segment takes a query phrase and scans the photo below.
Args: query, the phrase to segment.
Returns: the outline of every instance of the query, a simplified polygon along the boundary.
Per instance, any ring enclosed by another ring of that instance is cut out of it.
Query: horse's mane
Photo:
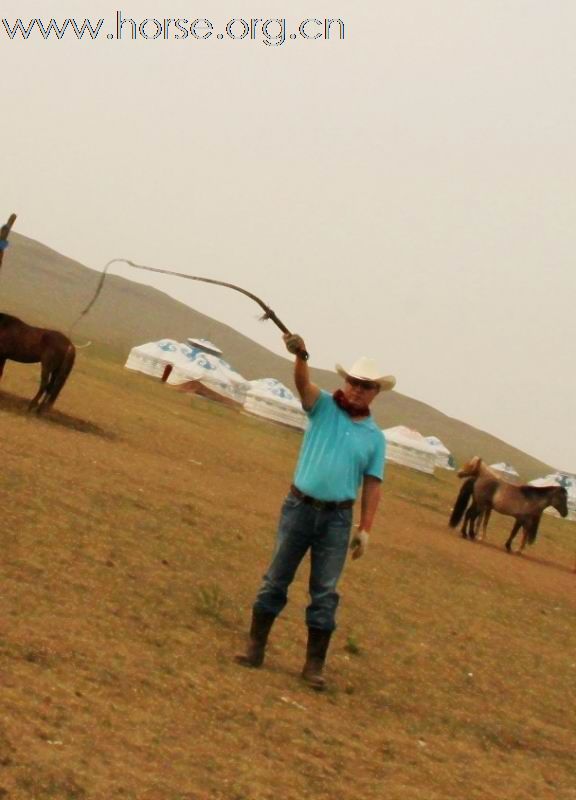
[[[470,477],[490,477],[499,480],[501,480],[500,476],[489,467],[485,463],[482,458],[478,456],[474,456],[474,457],[464,464],[464,465],[457,473],[459,478]]]
[[[518,487],[523,495],[528,498],[538,497],[549,494],[563,488],[557,485],[537,486],[526,484]]]

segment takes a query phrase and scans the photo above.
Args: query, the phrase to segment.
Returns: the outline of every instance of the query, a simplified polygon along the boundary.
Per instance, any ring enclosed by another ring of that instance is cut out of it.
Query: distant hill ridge
[[[98,301],[74,331],[77,338],[85,337],[108,346],[119,360],[124,360],[130,348],[137,344],[162,338],[184,341],[191,335],[208,339],[218,344],[233,367],[248,379],[274,377],[292,386],[292,366],[290,361],[275,354],[231,328],[173,299],[160,291],[110,274]],[[0,274],[0,311],[20,316],[28,322],[67,330],[93,295],[98,280],[95,272],[40,243],[13,232]],[[400,424],[416,429],[425,435],[435,435],[445,443],[459,463],[477,453],[489,463],[503,461],[513,464],[525,480],[549,473],[552,467],[489,434],[444,414],[430,406],[396,392],[391,392],[375,400],[374,417],[382,428]],[[313,380],[327,390],[334,390],[341,380],[335,373],[312,368]]]

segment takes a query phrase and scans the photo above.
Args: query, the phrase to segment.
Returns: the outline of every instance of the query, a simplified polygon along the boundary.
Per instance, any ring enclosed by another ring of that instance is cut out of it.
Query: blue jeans
[[[345,563],[352,521],[352,508],[329,510],[320,510],[289,493],[282,508],[274,554],[254,604],[254,610],[278,615],[286,605],[288,589],[305,554],[310,550],[311,565],[309,583],[309,592],[311,601],[306,610],[306,623],[308,627],[332,631],[336,628],[335,613],[340,598],[335,589]]]

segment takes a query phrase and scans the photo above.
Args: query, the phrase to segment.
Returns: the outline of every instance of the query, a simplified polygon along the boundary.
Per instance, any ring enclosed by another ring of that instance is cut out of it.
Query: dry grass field
[[[274,630],[267,665],[259,672],[236,667],[231,658],[243,644],[251,603],[271,550],[278,511],[290,479],[301,435],[208,402],[193,400],[147,377],[130,373],[101,349],[82,350],[73,374],[50,417],[41,420],[24,413],[37,381],[37,368],[8,363],[0,389],[1,472],[0,717],[0,798],[8,800],[309,800],[567,800],[576,798],[576,575],[574,571],[576,525],[545,515],[536,544],[521,558],[507,555],[502,547],[510,522],[492,518],[487,545],[464,541],[446,525],[459,482],[452,474],[425,476],[389,465],[373,542],[365,558],[348,564],[341,586],[343,601],[326,671],[332,688],[316,695],[298,682],[305,641],[306,572],[294,584],[289,606]]]

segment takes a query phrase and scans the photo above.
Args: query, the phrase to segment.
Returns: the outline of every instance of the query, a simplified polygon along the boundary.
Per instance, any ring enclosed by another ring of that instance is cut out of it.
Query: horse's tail
[[[50,396],[48,404],[53,405],[64,385],[74,365],[76,353],[76,347],[70,342],[69,342],[61,364],[54,378],[49,392]]]
[[[453,509],[449,522],[450,527],[456,527],[461,520],[467,507],[472,494],[475,481],[475,478],[469,478],[462,484]]]

